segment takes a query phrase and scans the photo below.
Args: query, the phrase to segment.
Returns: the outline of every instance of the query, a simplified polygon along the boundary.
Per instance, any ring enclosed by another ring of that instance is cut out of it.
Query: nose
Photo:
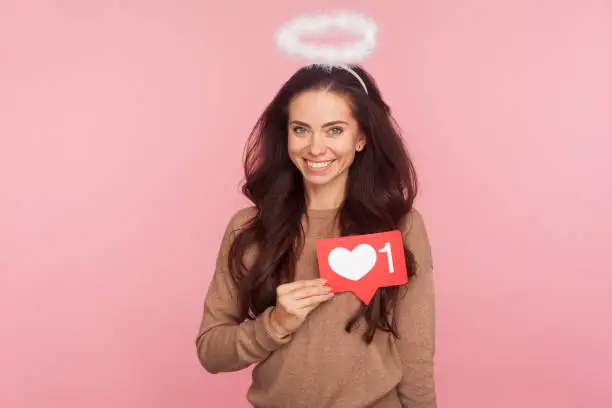
[[[310,141],[309,149],[309,153],[315,156],[321,155],[325,153],[326,149],[325,141],[324,140],[323,136],[318,134],[319,133],[313,133],[313,134]]]

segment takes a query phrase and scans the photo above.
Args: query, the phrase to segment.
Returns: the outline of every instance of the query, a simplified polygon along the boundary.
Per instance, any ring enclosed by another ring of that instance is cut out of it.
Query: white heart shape
[[[362,278],[370,272],[376,263],[377,257],[376,250],[371,246],[367,244],[360,244],[351,251],[340,247],[334,249],[329,253],[328,262],[333,271],[340,276],[353,281],[357,281]]]

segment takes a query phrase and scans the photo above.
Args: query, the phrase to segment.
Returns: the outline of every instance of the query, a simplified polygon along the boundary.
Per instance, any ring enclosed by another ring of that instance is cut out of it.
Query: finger
[[[313,308],[324,302],[325,302],[333,298],[334,294],[329,292],[328,294],[313,296],[306,298],[296,302],[296,308],[301,309],[309,308]]]
[[[312,287],[321,286],[326,283],[326,279],[315,279],[313,280],[302,280],[289,283],[282,285],[278,286],[278,294],[286,294],[300,288]]]
[[[327,286],[319,286],[315,287],[310,287],[297,289],[287,294],[287,295],[296,300],[298,300],[314,296],[324,295],[330,293],[332,289]]]

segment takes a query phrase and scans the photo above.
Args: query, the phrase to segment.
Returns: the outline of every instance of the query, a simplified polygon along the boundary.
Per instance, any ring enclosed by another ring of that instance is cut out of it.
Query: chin
[[[322,186],[330,184],[335,184],[339,180],[345,172],[341,170],[339,171],[335,169],[335,171],[326,174],[322,174],[318,175],[309,173],[307,170],[302,173],[305,183],[314,186]]]
[[[322,186],[331,183],[334,179],[336,177],[319,177],[305,176],[304,179],[305,183],[310,185],[317,186]]]

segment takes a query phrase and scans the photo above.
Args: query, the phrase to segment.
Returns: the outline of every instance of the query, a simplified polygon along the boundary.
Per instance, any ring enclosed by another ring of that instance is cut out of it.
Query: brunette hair
[[[230,247],[228,261],[229,270],[239,289],[239,300],[244,315],[252,319],[276,303],[276,286],[294,280],[296,261],[303,247],[304,233],[301,222],[307,208],[302,175],[288,157],[288,109],[290,101],[299,93],[309,90],[325,89],[348,97],[352,104],[352,112],[366,138],[366,147],[356,155],[349,171],[346,197],[338,213],[340,232],[343,236],[381,232],[399,228],[401,222],[411,210],[417,191],[417,181],[414,167],[405,148],[399,129],[373,78],[361,66],[352,67],[367,86],[368,94],[353,74],[341,68],[327,68],[312,66],[299,69],[281,88],[256,123],[245,147],[244,165],[245,179],[241,192],[255,205],[256,214],[236,235]],[[371,342],[377,329],[398,335],[394,312],[400,292],[399,286],[378,289],[369,305],[362,304],[360,310],[347,322],[346,331],[350,331],[361,317],[367,325],[362,337],[367,344]],[[409,278],[415,275],[414,254],[406,247],[405,254]],[[254,260],[247,265],[244,255],[252,247],[256,248]]]

